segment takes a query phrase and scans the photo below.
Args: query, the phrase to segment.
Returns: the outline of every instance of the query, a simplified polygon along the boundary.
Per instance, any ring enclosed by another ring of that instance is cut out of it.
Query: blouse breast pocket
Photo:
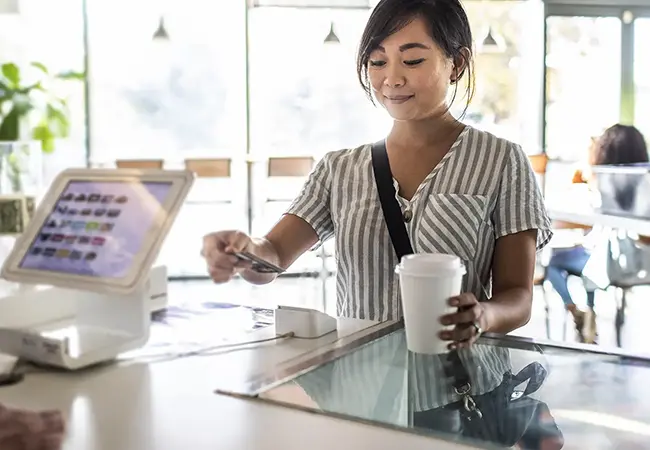
[[[487,197],[481,195],[459,194],[431,194],[423,210],[422,216],[418,224],[418,242],[420,251],[453,254],[465,261],[472,261],[476,255],[480,228],[485,216],[487,204]]]

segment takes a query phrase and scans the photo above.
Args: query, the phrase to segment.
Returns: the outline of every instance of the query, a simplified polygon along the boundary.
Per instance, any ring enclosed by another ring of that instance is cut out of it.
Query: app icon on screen
[[[78,240],[78,243],[81,244],[89,244],[90,242],[90,237],[88,236],[80,236]]]
[[[74,199],[75,202],[83,202],[87,200],[87,199],[86,195],[82,193],[83,194],[78,194]]]
[[[53,257],[56,251],[56,248],[50,247],[44,248],[43,255],[47,257]]]
[[[87,261],[91,261],[96,259],[97,255],[95,252],[89,252],[88,254],[87,252],[84,259]]]
[[[92,245],[100,246],[105,244],[105,238],[103,237],[93,237],[92,240]]]
[[[75,230],[78,230],[83,229],[86,227],[86,223],[83,221],[75,221],[74,223],[73,221],[71,228]]]
[[[106,209],[98,209],[94,211],[94,216],[99,217],[100,217],[106,214]]]
[[[101,199],[101,203],[102,203],[106,204],[112,202],[114,198],[114,195],[104,195]]]
[[[71,226],[72,222],[69,220],[62,220],[59,225],[60,228],[65,228]]]
[[[66,258],[69,256],[70,252],[70,250],[64,249],[60,249],[56,251],[55,256],[59,258]]]
[[[46,225],[46,227],[51,228],[55,228],[57,227],[57,223],[56,220],[50,220]]]
[[[111,218],[115,218],[119,216],[121,212],[120,210],[116,209],[115,209],[108,210],[107,215],[107,216]]]
[[[78,214],[78,210],[73,208],[72,208],[67,211],[67,215],[73,216]]]
[[[40,236],[40,240],[42,241],[46,241],[50,238],[51,234],[52,233],[41,233]]]
[[[88,200],[90,203],[94,203],[99,202],[101,197],[100,194],[90,194],[88,198]]]
[[[88,216],[92,214],[92,210],[90,208],[86,208],[81,211],[81,215],[84,216]]]
[[[59,242],[63,241],[63,240],[65,236],[61,234],[54,234],[51,239],[52,242]]]
[[[97,222],[88,222],[86,225],[86,230],[95,230],[99,228],[99,223]]]
[[[114,226],[114,224],[112,223],[102,223],[100,226],[100,231],[107,232],[109,232],[113,230]]]
[[[65,195],[60,199],[63,201],[69,201],[73,200],[75,194],[69,193]]]
[[[43,249],[39,247],[36,247],[32,248],[30,253],[33,255],[38,255],[42,253]]]
[[[68,209],[69,208],[65,205],[61,206],[58,206],[56,210],[59,214],[65,214]]]
[[[68,244],[74,244],[77,238],[77,236],[75,235],[69,235],[65,237],[65,243]]]
[[[70,259],[74,260],[78,260],[81,259],[82,254],[81,252],[77,250],[73,250],[70,254]]]
[[[115,199],[115,201],[116,203],[121,204],[127,203],[128,199],[126,196],[120,196]]]

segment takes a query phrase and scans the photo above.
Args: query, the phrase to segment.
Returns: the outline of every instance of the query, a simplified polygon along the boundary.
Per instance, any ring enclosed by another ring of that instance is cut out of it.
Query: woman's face
[[[421,120],[447,111],[446,97],[451,82],[459,71],[430,36],[425,23],[421,18],[416,18],[403,28],[385,39],[376,50],[371,53],[368,65],[369,78],[375,97],[395,120]]]

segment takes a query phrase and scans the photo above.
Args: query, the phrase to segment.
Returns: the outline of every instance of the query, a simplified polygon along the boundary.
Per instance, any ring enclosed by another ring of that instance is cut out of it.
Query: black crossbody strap
[[[404,224],[402,212],[396,197],[388,156],[384,140],[372,144],[372,162],[375,179],[384,217],[392,243],[399,260],[405,255],[414,254],[413,249]]]
[[[404,222],[402,212],[396,197],[385,141],[384,140],[372,144],[372,164],[379,197],[384,217],[393,246],[399,260],[404,256],[414,253]],[[452,351],[448,355],[444,368],[447,376],[453,380],[453,386],[456,392],[464,398],[469,397],[471,387],[469,375],[456,351]]]

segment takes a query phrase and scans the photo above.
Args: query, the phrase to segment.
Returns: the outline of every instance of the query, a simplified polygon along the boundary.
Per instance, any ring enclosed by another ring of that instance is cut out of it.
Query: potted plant
[[[29,158],[29,152],[34,150],[29,142],[37,142],[43,152],[49,153],[55,149],[55,139],[68,137],[70,125],[69,118],[70,113],[66,99],[56,94],[56,81],[61,80],[83,80],[85,75],[75,72],[68,72],[53,74],[41,63],[33,62],[23,71],[17,64],[10,62],[0,65],[0,177],[4,176],[8,180],[13,192],[20,192],[22,188],[21,172],[23,171],[21,159]]]

